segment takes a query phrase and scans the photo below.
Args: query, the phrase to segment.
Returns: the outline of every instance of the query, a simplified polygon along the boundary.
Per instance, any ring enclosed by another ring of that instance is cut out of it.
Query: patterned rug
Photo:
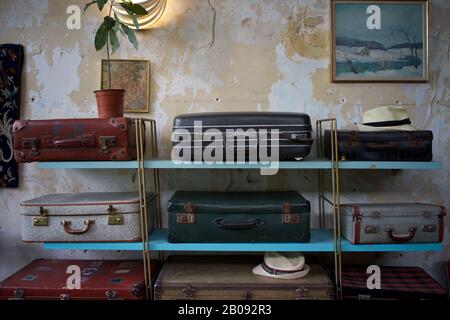
[[[21,78],[23,59],[23,47],[20,45],[8,44],[0,45],[0,188],[18,188],[18,165],[14,159],[12,139],[12,128],[14,121],[18,119],[20,114],[20,94]]]

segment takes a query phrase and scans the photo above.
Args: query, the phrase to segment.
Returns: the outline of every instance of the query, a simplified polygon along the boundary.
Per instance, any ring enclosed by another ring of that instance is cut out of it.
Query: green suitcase
[[[310,203],[296,191],[276,192],[189,192],[177,191],[168,202],[168,241],[173,242],[183,243],[214,242],[228,243],[245,242],[310,242]]]

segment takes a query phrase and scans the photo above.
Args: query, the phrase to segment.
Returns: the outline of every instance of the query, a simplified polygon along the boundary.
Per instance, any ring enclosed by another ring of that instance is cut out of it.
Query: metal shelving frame
[[[337,120],[333,118],[316,121],[316,138],[318,159],[310,158],[303,161],[297,161],[279,162],[280,169],[295,170],[318,170],[318,183],[319,229],[312,232],[316,242],[301,244],[292,243],[282,244],[277,243],[259,244],[173,244],[167,242],[162,225],[162,215],[160,193],[160,169],[258,169],[266,167],[260,164],[204,164],[188,163],[176,165],[169,160],[158,160],[158,144],[156,123],[153,119],[134,118],[137,152],[137,161],[42,162],[37,164],[39,169],[137,169],[138,189],[140,197],[141,243],[44,243],[44,249],[72,250],[127,250],[142,251],[142,255],[147,299],[153,299],[152,289],[151,252],[157,252],[157,256],[160,261],[164,260],[164,251],[224,251],[233,252],[298,251],[328,253],[333,253],[336,294],[338,300],[342,300],[342,252],[433,251],[442,250],[442,244],[393,244],[353,245],[341,237],[340,212],[340,199],[339,176],[341,170],[382,169],[439,169],[442,165],[438,162],[346,161],[339,161],[337,147]],[[324,159],[324,127],[330,128],[331,152],[331,159]],[[147,211],[148,203],[147,195],[149,190],[153,193],[157,211],[149,216]],[[325,206],[331,206],[333,222],[331,244],[331,232],[327,228]],[[326,197],[325,186],[325,176],[327,172],[331,172],[331,198]],[[153,225],[157,230],[148,230],[149,219],[153,219]],[[151,179],[147,177],[146,170],[151,170]],[[148,124],[150,131],[148,135],[146,129]],[[151,188],[146,187],[151,180]],[[145,159],[146,153],[150,160]],[[146,142],[146,136],[151,137]]]

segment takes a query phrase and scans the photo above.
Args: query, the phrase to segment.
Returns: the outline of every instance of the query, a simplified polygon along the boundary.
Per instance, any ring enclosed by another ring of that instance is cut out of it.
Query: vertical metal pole
[[[143,200],[144,208],[143,206],[144,216],[144,245],[144,251],[147,264],[148,289],[150,300],[152,299],[152,272],[151,268],[150,245],[149,239],[148,220],[148,209],[146,184],[145,165],[144,151],[145,145],[145,130],[143,126],[145,126],[145,122],[141,120],[139,121],[140,149],[139,147],[140,158],[140,166],[141,174],[142,190]]]
[[[336,198],[334,203],[335,207],[337,224],[337,232],[338,238],[337,236],[338,252],[338,270],[339,286],[337,294],[338,299],[342,301],[342,243],[341,232],[340,209],[340,199],[339,176],[339,156],[338,152],[337,129],[337,122],[335,119],[334,123],[333,138],[332,142],[334,145],[334,158],[336,159],[335,164],[336,168],[335,169],[335,184]]]
[[[148,262],[146,249],[145,244],[146,237],[145,233],[144,220],[144,205],[142,184],[141,169],[141,154],[140,150],[141,146],[141,140],[139,127],[140,119],[134,119],[135,126],[136,140],[137,163],[138,185],[139,194],[140,210],[141,234],[141,238],[143,247],[142,250],[144,269],[144,276],[145,290],[146,300],[150,299],[149,285],[148,272],[148,267],[147,262]]]

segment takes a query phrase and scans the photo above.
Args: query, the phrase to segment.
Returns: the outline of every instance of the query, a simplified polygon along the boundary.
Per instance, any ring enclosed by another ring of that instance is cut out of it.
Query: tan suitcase
[[[154,300],[303,300],[334,300],[334,285],[326,272],[320,265],[312,265],[309,273],[305,278],[290,280],[283,280],[264,277],[252,274],[252,269],[263,260],[263,256],[170,256],[164,265],[154,285]]]

